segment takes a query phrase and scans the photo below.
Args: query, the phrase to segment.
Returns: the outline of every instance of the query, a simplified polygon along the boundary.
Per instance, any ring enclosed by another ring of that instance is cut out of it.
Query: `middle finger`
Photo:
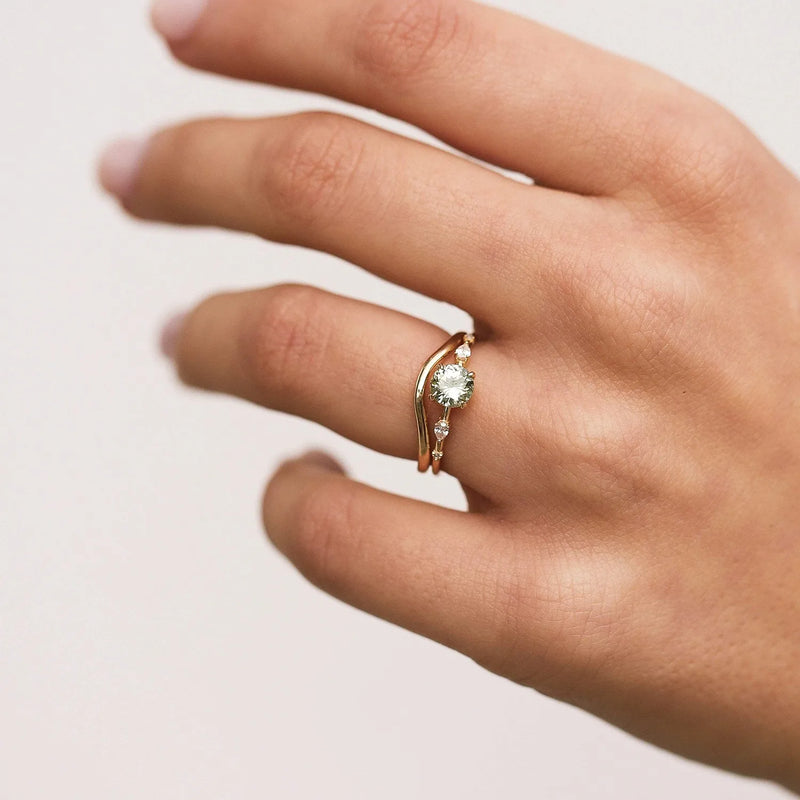
[[[538,271],[542,257],[553,258],[552,247],[557,243],[559,261],[570,260],[569,248],[590,238],[579,233],[595,229],[599,212],[596,201],[544,188],[524,185],[465,159],[343,116],[314,113],[254,121],[214,120],[194,122],[156,134],[149,144],[136,179],[123,199],[128,210],[140,217],[180,223],[215,225],[254,233],[272,240],[302,245],[332,253],[394,282],[465,309],[494,330],[502,329],[511,309],[524,303],[525,274]]]

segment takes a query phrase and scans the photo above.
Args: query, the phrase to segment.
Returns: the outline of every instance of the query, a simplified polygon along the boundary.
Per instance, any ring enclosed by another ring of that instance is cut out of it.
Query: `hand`
[[[796,180],[730,114],[667,77],[498,10],[455,0],[219,0],[162,2],[153,16],[177,58],[199,69],[336,96],[416,124],[465,154],[534,177],[535,186],[517,182],[467,159],[335,114],[308,114],[250,121],[198,120],[110,150],[101,167],[104,184],[138,217],[185,224],[218,225],[334,253],[384,278],[459,306],[475,316],[477,339],[472,360],[479,391],[455,419],[443,464],[465,487],[471,512],[456,513],[352,483],[327,457],[316,455],[285,465],[265,495],[264,518],[270,537],[310,580],[347,602],[457,649],[499,674],[584,708],[662,747],[724,768],[771,779],[800,791],[800,297],[800,189]],[[420,363],[450,335],[425,321],[307,287],[280,286],[210,298],[192,311],[168,342],[183,381],[307,417],[378,451],[414,459],[416,443],[411,393]],[[394,368],[384,368],[387,343],[391,343]]]

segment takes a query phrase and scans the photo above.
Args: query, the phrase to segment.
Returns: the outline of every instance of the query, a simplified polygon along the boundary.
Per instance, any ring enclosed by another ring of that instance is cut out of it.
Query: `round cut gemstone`
[[[461,364],[447,364],[439,367],[434,374],[431,383],[431,398],[444,407],[459,407],[465,405],[471,397],[474,391],[474,377]]]

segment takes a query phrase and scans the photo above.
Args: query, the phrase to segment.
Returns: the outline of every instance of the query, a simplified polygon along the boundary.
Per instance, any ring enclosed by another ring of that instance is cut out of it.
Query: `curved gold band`
[[[432,463],[432,469],[435,475],[439,472],[443,453],[444,438],[437,437],[437,442],[432,452],[425,403],[426,385],[431,374],[444,358],[463,347],[467,348],[467,358],[458,358],[458,364],[463,367],[469,355],[469,345],[474,344],[475,336],[464,332],[459,332],[451,337],[446,343],[429,357],[421,368],[415,387],[414,407],[416,420],[418,443],[418,468],[420,472],[426,472]],[[449,416],[453,406],[444,406],[442,417],[438,424],[444,423],[445,427],[449,432]]]

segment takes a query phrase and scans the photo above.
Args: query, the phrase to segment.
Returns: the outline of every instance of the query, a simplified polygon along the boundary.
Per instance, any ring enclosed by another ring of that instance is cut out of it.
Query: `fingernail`
[[[177,349],[177,345],[187,314],[181,313],[175,315],[169,319],[162,329],[160,337],[160,347],[163,355],[169,359],[174,359]]]
[[[315,450],[307,453],[300,457],[299,461],[330,471],[344,474],[345,470],[339,462],[323,451]]]
[[[154,0],[151,9],[151,21],[153,26],[158,33],[170,42],[180,41],[187,38],[192,32],[208,4],[208,0]]]
[[[101,155],[98,166],[98,175],[100,183],[105,190],[118,198],[123,199],[132,191],[143,157],[147,144],[147,139],[128,139],[119,140],[110,144]]]

